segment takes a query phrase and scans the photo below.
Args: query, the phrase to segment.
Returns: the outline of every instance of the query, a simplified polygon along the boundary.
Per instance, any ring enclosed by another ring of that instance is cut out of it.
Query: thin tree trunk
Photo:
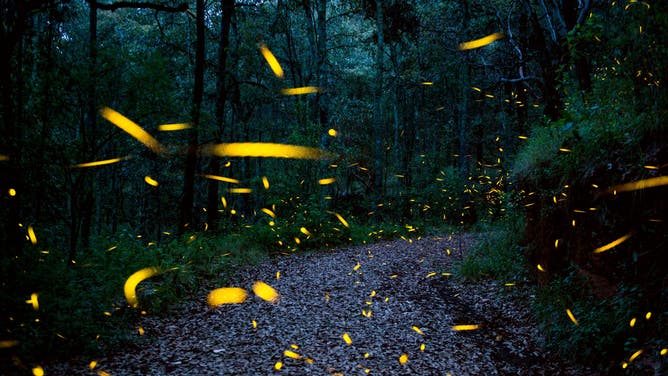
[[[327,0],[318,0],[317,7],[317,46],[318,54],[317,69],[318,85],[326,88],[329,77],[327,62],[327,30],[326,26],[327,22],[327,14],[326,10],[327,6]],[[327,130],[328,126],[329,109],[328,108],[328,97],[326,91],[319,91],[316,96],[319,121],[324,134]]]
[[[374,167],[373,186],[376,193],[382,196],[384,168],[383,167],[383,147],[382,143],[384,127],[382,108],[383,90],[383,62],[384,46],[383,23],[383,0],[376,0],[376,20],[377,40],[376,63],[376,70],[373,119],[374,151]]]
[[[225,127],[226,119],[225,112],[227,97],[227,90],[226,86],[227,74],[227,62],[230,37],[230,28],[235,5],[235,0],[222,0],[221,34],[219,44],[219,61],[217,74],[216,113],[216,119],[218,128],[216,132],[215,142],[218,144],[225,135],[226,125]],[[216,230],[219,216],[218,212],[219,194],[219,182],[211,179],[208,184],[207,205],[207,223],[212,231]],[[217,176],[220,172],[220,159],[216,157],[211,160],[209,166],[209,173]]]
[[[183,234],[190,225],[192,229],[194,218],[193,212],[194,200],[194,179],[197,162],[198,132],[203,94],[203,85],[205,50],[205,45],[204,0],[197,0],[196,5],[196,53],[194,75],[193,105],[191,114],[193,127],[188,130],[188,146],[184,174],[184,185],[182,197],[180,204],[179,227],[179,233]]]

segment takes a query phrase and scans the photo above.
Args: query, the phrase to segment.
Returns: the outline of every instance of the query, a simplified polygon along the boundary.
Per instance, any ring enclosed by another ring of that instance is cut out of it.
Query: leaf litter
[[[444,271],[452,271],[454,262],[485,234],[465,234],[415,240],[411,243],[400,240],[269,259],[260,265],[245,267],[236,272],[235,283],[252,286],[256,281],[269,280],[280,269],[283,275],[271,285],[282,294],[277,304],[255,298],[244,303],[212,307],[207,304],[207,293],[217,286],[202,286],[199,300],[184,302],[172,317],[144,316],[138,320],[149,339],[136,348],[126,349],[96,359],[98,366],[111,374],[172,374],[187,375],[220,374],[264,375],[280,372],[287,374],[370,374],[473,375],[541,374],[550,375],[591,375],[597,373],[566,361],[544,349],[541,333],[531,320],[526,301],[532,298],[519,282],[510,294],[502,282],[490,281],[464,283]],[[85,375],[91,373],[88,365],[91,358],[44,366],[49,374]],[[476,330],[456,331],[452,327],[472,324],[479,326]],[[364,273],[351,272],[351,265],[363,265]],[[429,278],[424,276],[434,271],[441,272]],[[288,350],[298,344],[299,353]],[[361,315],[362,310],[374,315]]]

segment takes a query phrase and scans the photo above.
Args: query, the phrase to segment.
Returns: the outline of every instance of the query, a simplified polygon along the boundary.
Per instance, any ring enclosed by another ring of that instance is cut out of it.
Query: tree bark
[[[384,172],[383,163],[383,147],[382,142],[384,130],[384,125],[382,108],[383,92],[383,68],[384,46],[383,23],[383,0],[376,0],[376,15],[375,15],[377,39],[376,62],[376,72],[374,96],[373,126],[374,158],[374,169],[373,184],[374,190],[377,194],[382,195],[383,186],[382,185]]]
[[[200,121],[201,107],[203,95],[203,89],[205,49],[205,33],[204,12],[205,14],[204,0],[197,0],[196,5],[196,52],[194,74],[193,105],[191,113],[193,126],[188,131],[188,146],[184,172],[184,186],[180,204],[179,227],[179,233],[183,234],[189,227],[193,228],[194,215],[193,211],[194,201],[194,178],[197,165],[198,131]]]
[[[227,61],[228,55],[230,30],[235,4],[235,0],[222,0],[221,33],[219,43],[219,62],[217,72],[216,106],[215,106],[217,126],[215,141],[217,143],[221,142],[222,138],[225,134],[226,122],[225,111],[227,99],[227,89],[226,85],[227,75]],[[208,184],[207,207],[207,221],[209,228],[213,231],[217,230],[219,197],[219,182],[211,179]],[[209,173],[217,176],[220,172],[220,159],[216,157],[210,160],[209,169]]]

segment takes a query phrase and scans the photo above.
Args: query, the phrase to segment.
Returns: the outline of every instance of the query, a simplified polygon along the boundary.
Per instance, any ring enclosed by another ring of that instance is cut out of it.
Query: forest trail
[[[501,282],[463,283],[451,276],[455,261],[482,235],[467,234],[441,237],[429,237],[409,242],[400,240],[270,259],[259,265],[239,270],[231,285],[250,290],[254,282],[260,280],[272,285],[280,294],[280,300],[274,305],[251,294],[245,303],[212,308],[206,305],[206,290],[201,291],[199,300],[187,302],[173,317],[144,317],[139,324],[145,332],[146,341],[143,345],[98,359],[95,370],[89,370],[89,360],[45,370],[49,374],[90,374],[98,370],[114,375],[140,374],[209,375],[254,375],[275,374],[298,375],[447,375],[576,375],[593,373],[561,360],[540,347],[540,332],[531,322],[526,305],[530,296],[517,280],[513,287]],[[464,331],[453,330],[454,325],[479,325],[478,330]],[[347,334],[352,342],[348,345],[342,336]],[[407,354],[407,362],[399,362],[403,354]],[[281,362],[283,368],[275,370],[277,362]]]

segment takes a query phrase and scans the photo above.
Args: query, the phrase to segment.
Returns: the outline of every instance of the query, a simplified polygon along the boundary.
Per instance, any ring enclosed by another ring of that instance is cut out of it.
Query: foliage
[[[31,260],[24,259],[25,265],[20,277],[22,282],[2,292],[3,308],[15,307],[12,320],[7,327],[19,342],[18,352],[27,359],[47,352],[54,357],[80,353],[91,355],[103,350],[136,344],[139,339],[138,328],[132,325],[140,313],[160,314],[169,312],[175,303],[183,299],[197,299],[202,285],[225,285],[234,267],[256,263],[267,255],[254,244],[252,237],[192,235],[158,244],[137,237],[128,232],[121,232],[117,237],[95,241],[98,246],[80,257],[75,263],[69,263],[54,251],[46,253],[31,248]],[[147,267],[157,267],[162,273],[141,283],[137,290],[140,306],[138,310],[129,308],[123,295],[123,285],[130,274]],[[38,293],[39,309],[35,311],[22,301],[33,293]],[[1,272],[6,273],[17,269],[4,260]],[[29,318],[39,318],[38,322]]]
[[[209,2],[200,10],[206,24],[203,99],[192,104],[196,26],[190,12],[167,12],[139,8],[95,9],[89,1],[58,1],[5,3],[0,74],[0,222],[2,318],[19,338],[36,337],[21,344],[21,352],[34,355],[39,349],[75,349],[100,333],[99,347],[128,340],[133,334],[111,330],[136,319],[136,312],[124,307],[119,287],[133,270],[156,265],[166,272],[143,283],[142,303],[148,311],[163,310],[202,283],[224,283],[231,270],[266,256],[402,237],[415,237],[445,226],[486,229],[490,237],[462,261],[461,273],[468,278],[523,278],[522,267],[540,264],[549,271],[535,279],[544,286],[568,277],[574,267],[607,281],[594,290],[616,290],[637,285],[640,308],[666,310],[665,287],[667,237],[665,187],[613,195],[605,191],[617,184],[665,175],[667,154],[666,107],[668,7],[662,2],[601,2],[429,1],[407,0]],[[272,142],[318,147],[335,155],[328,161],[250,158],[215,159],[196,152],[200,146],[222,142]],[[170,150],[158,156],[94,112],[100,106],[110,106],[132,119]],[[160,132],[159,124],[191,122],[191,108],[198,107],[197,136],[201,145],[187,145],[185,132]],[[189,234],[175,240],[177,212],[187,187],[193,186]],[[458,50],[459,43],[503,30],[506,37],[490,45],[467,51]],[[258,51],[258,41],[270,49],[284,69],[283,77],[274,75]],[[592,255],[592,249],[629,233],[631,239],[602,255]],[[24,302],[33,291],[44,291],[39,320]],[[301,96],[281,95],[282,88],[317,85],[318,92]],[[120,157],[120,162],[93,168],[73,168],[75,164]],[[194,181],[185,178],[185,155],[196,156]],[[38,230],[37,245],[26,240],[28,225]],[[583,332],[570,344],[583,347],[592,332]],[[206,173],[238,180],[237,184],[206,179]],[[520,216],[526,218],[525,239],[518,240]],[[377,5],[382,4],[383,25],[375,25]],[[376,49],[378,27],[384,35],[383,51]],[[619,298],[614,313],[631,303]],[[231,188],[250,188],[250,193],[236,194]],[[568,343],[569,337],[554,334],[551,338]],[[144,183],[149,175],[159,186]]]
[[[526,279],[526,261],[524,253],[524,247],[519,246],[523,230],[523,217],[508,218],[505,222],[484,228],[481,232],[483,239],[472,249],[468,250],[459,263],[458,268],[458,274],[467,280],[475,281],[492,278],[507,283],[513,283]]]
[[[664,326],[665,318],[650,311],[650,317],[640,306],[644,287],[638,286],[630,287],[622,285],[615,295],[603,298],[592,295],[592,285],[576,269],[572,268],[564,276],[553,280],[550,284],[536,290],[536,298],[532,302],[532,311],[547,341],[547,347],[559,352],[564,358],[593,365],[600,369],[608,369],[611,373],[618,369],[621,364],[610,360],[627,358],[641,348],[650,353],[659,351],[665,345],[659,333],[653,332],[654,328]],[[639,365],[630,364],[629,374],[642,374],[647,371],[646,366],[655,367],[654,359]],[[568,308],[579,323],[575,325],[566,313]]]
[[[616,368],[620,365],[605,364],[611,359],[622,359],[639,348],[659,346],[659,339],[667,336],[661,320],[643,322],[643,329],[629,329],[629,317],[646,312],[664,312],[668,309],[665,297],[666,256],[663,250],[668,243],[665,213],[665,187],[617,193],[618,184],[662,176],[661,165],[667,156],[665,127],[666,111],[658,105],[667,99],[648,72],[657,69],[656,61],[665,61],[665,49],[648,47],[656,60],[647,61],[625,53],[643,43],[653,44],[659,37],[648,37],[658,31],[653,27],[666,21],[663,13],[650,21],[637,15],[640,9],[629,10],[613,9],[609,12],[615,17],[631,17],[630,25],[618,28],[605,26],[601,18],[593,17],[568,38],[572,45],[594,44],[588,56],[597,63],[589,91],[581,92],[572,77],[564,76],[563,86],[568,94],[560,118],[536,127],[515,160],[513,178],[521,196],[518,203],[528,217],[525,238],[530,265],[540,264],[547,272],[536,275],[540,286],[534,308],[538,319],[548,335],[548,344],[564,354],[574,354],[574,359]],[[611,249],[598,254],[593,250],[626,235],[629,239]],[[575,327],[565,315],[553,315],[569,307],[581,323]],[[649,21],[647,40],[637,36]],[[610,42],[602,46],[590,40],[605,38]],[[576,60],[582,55],[574,54],[571,59]]]

